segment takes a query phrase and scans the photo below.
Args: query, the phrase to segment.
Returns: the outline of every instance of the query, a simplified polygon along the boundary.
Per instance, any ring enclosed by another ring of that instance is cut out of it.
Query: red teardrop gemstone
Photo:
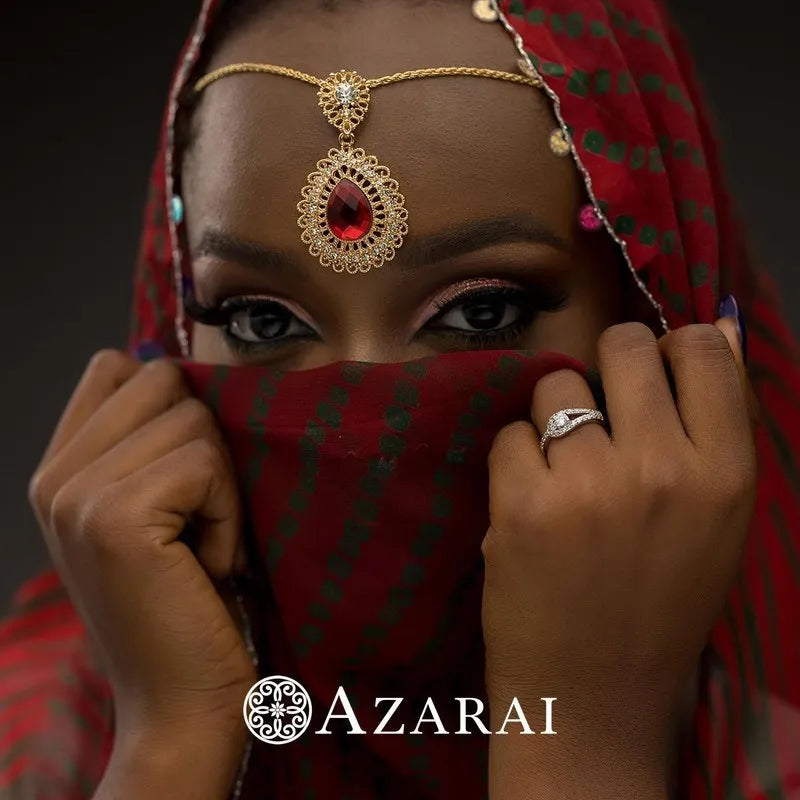
[[[331,193],[327,205],[327,220],[330,229],[337,238],[348,241],[357,240],[369,232],[372,224],[372,211],[367,197],[357,185],[348,179],[342,179]]]

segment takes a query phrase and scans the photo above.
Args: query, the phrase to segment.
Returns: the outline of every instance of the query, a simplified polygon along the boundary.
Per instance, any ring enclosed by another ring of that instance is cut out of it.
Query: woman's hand
[[[495,800],[537,797],[666,797],[668,742],[685,688],[736,575],[754,505],[756,462],[749,393],[733,321],[727,318],[713,325],[690,325],[657,339],[646,326],[632,322],[605,330],[598,344],[598,364],[606,397],[611,436],[597,423],[586,424],[550,442],[546,458],[539,449],[539,436],[551,414],[565,407],[596,407],[590,389],[581,375],[564,369],[538,381],[531,401],[533,424],[518,421],[499,432],[490,455],[490,526],[482,546],[486,566],[483,609],[488,691],[494,732],[501,726],[513,697],[517,697],[538,735],[519,736],[520,725],[508,725],[509,736],[491,736],[490,796]],[[540,697],[558,697],[553,706],[554,736],[544,735],[544,704]]]
[[[177,366],[163,359],[143,365],[117,350],[100,351],[92,360],[67,407],[30,485],[30,497],[54,562],[106,668],[114,694],[115,747],[103,784],[112,795],[123,787],[155,790],[174,770],[173,783],[182,764],[188,768],[181,790],[197,784],[199,797],[225,797],[246,741],[240,705],[256,674],[242,637],[216,584],[232,572],[240,538],[240,504],[230,460],[210,410],[191,397]],[[179,538],[190,518],[198,536],[195,553]]]

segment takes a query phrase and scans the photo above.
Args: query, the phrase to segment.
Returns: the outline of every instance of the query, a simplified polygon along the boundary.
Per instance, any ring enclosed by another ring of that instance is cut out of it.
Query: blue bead
[[[182,198],[178,195],[174,195],[171,199],[170,209],[172,218],[175,224],[179,224],[183,221],[184,209]]]

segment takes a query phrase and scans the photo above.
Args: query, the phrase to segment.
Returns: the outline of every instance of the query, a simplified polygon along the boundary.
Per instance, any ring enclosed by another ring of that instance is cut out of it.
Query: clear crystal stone
[[[355,88],[350,82],[341,82],[335,88],[334,93],[338,102],[343,105],[349,105],[355,98]]]
[[[552,422],[553,426],[557,431],[567,426],[570,421],[568,415],[564,412],[558,412],[553,418]]]

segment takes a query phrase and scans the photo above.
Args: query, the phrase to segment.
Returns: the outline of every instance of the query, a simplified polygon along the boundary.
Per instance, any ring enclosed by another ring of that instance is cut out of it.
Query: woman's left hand
[[[544,697],[558,697],[552,709],[556,736],[518,736],[519,725],[509,725],[509,736],[492,736],[490,755],[490,797],[503,800],[530,797],[531,786],[538,787],[537,797],[665,797],[670,731],[685,688],[736,575],[754,505],[757,470],[750,393],[734,321],[728,317],[712,325],[689,325],[657,338],[641,323],[626,323],[605,330],[598,343],[598,364],[605,392],[611,436],[597,423],[586,424],[550,442],[546,457],[539,449],[539,435],[551,414],[562,408],[596,406],[585,378],[569,369],[550,374],[536,383],[532,405],[533,424],[518,421],[499,431],[490,455],[490,526],[482,546],[485,563],[483,615],[488,691],[494,732],[499,728],[515,696],[541,732],[544,726]]]

